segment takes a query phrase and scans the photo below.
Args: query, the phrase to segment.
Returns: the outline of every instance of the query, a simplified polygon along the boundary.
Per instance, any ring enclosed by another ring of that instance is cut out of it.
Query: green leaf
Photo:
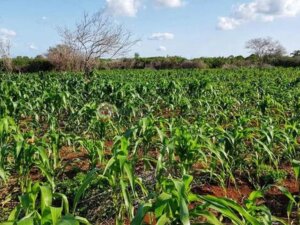
[[[52,222],[53,225],[57,225],[58,220],[61,218],[62,214],[62,207],[56,208],[58,207],[50,207]]]
[[[182,224],[186,225],[190,225],[189,214],[189,212],[187,204],[184,198],[180,197],[180,217]]]
[[[5,171],[1,166],[0,168],[0,177],[5,183],[7,180]]]
[[[158,134],[161,142],[163,143],[164,137],[165,136],[163,132],[157,127],[155,127]]]
[[[42,171],[43,175],[45,175],[47,179],[51,186],[52,190],[54,190],[56,185],[55,186],[54,176],[42,165],[38,163],[36,163],[36,166]]]
[[[274,216],[272,216],[272,221],[278,223],[282,224],[283,225],[288,225],[284,220]]]
[[[164,214],[158,219],[160,220],[158,220],[156,225],[164,225],[170,223],[170,221],[166,214]]]
[[[135,186],[134,181],[132,170],[129,164],[127,163],[124,164],[124,169],[126,173],[130,183],[131,187],[133,191],[135,190]]]
[[[289,200],[293,202],[294,204],[298,204],[297,203],[295,199],[292,194],[288,191],[289,190],[284,187],[280,186],[276,186],[285,196],[289,198]]]
[[[80,224],[90,225],[89,221],[86,219],[82,217],[78,216],[75,217],[76,221],[80,222]]]
[[[77,205],[79,201],[79,200],[83,194],[90,184],[93,179],[95,179],[95,176],[98,170],[96,169],[93,170],[87,174],[83,182],[80,187],[77,191],[74,198],[73,207],[73,213],[75,213]]]
[[[42,186],[40,187],[41,193],[41,207],[42,213],[43,215],[44,211],[46,208],[51,206],[52,204],[52,192],[50,188],[46,186]]]
[[[34,204],[31,197],[29,196],[33,194],[27,193],[20,197],[20,200],[22,208],[26,209],[30,208],[30,206]]]
[[[243,225],[244,223],[239,217],[237,214],[235,214],[233,210],[242,216],[249,223],[253,225],[261,225],[259,221],[254,217],[249,214],[245,209],[233,201],[225,198],[219,198],[212,196],[209,195],[205,196],[201,196],[199,197],[211,205],[209,207],[218,211],[224,216],[225,216],[232,220],[236,223],[240,225]]]
[[[22,135],[20,134],[18,134],[14,136],[16,143],[15,153],[15,157],[18,158],[23,146],[24,139]]]
[[[34,225],[34,221],[33,218],[26,218],[24,219],[23,219],[16,223],[18,225]]]
[[[114,157],[112,157],[108,162],[103,173],[103,175],[106,175],[107,170],[110,169],[110,168],[115,162],[116,161]]]
[[[46,165],[48,168],[50,164],[49,162],[49,158],[47,153],[46,150],[40,147],[38,147],[38,151],[44,165]]]
[[[74,216],[69,215],[65,215],[67,216],[63,216],[58,222],[57,225],[80,225],[80,223],[76,220]]]
[[[187,185],[189,186],[190,181],[191,183],[191,177],[187,176],[186,177],[186,184],[185,184],[182,182],[181,182],[174,180],[173,181],[177,190],[179,195],[180,213],[180,219],[182,223],[182,224],[186,225],[190,225],[189,214],[189,212],[187,204],[185,197],[185,185]]]
[[[190,186],[193,180],[193,176],[188,175],[184,175],[183,177],[183,181],[185,186],[185,189],[187,192],[190,188]]]
[[[14,209],[13,210],[10,214],[8,218],[8,221],[13,221],[17,220],[18,217],[20,212],[20,206],[18,206]]]
[[[262,192],[260,191],[255,191],[251,192],[250,196],[249,194],[248,200],[253,201],[254,201],[259,198],[263,198],[264,196]]]
[[[214,214],[208,211],[204,211],[202,209],[200,213],[195,213],[199,216],[202,216],[207,219],[207,220],[210,224],[217,225],[223,225],[216,217]]]
[[[293,201],[289,201],[287,208],[287,216],[289,220],[291,215],[292,214],[293,208],[295,204]]]
[[[53,194],[54,197],[60,197],[62,200],[62,206],[64,210],[64,214],[67,214],[65,215],[69,214],[69,202],[67,198],[64,194],[58,193]]]
[[[127,188],[123,180],[120,180],[120,184],[122,192],[122,194],[125,204],[125,205],[128,210],[130,206],[129,203],[130,202],[128,196],[127,192]]]
[[[298,180],[300,173],[300,161],[296,160],[294,160],[293,159],[292,164],[294,171],[296,179]]]
[[[161,193],[163,194],[160,194],[156,203],[155,204],[155,215],[157,218],[162,216],[161,215],[163,214],[164,210],[167,206],[168,201],[172,199],[172,196],[171,195],[166,193]]]
[[[145,215],[151,210],[152,206],[152,204],[151,203],[147,203],[145,204],[140,206],[138,209],[137,213],[134,218],[132,222],[131,221],[131,225],[141,225],[143,222]]]

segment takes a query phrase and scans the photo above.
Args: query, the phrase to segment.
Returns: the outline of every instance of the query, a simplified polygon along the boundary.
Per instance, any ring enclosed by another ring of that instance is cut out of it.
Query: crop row
[[[228,222],[235,224],[256,224],[291,223],[298,208],[298,191],[300,132],[300,71],[296,69],[242,69],[238,70],[203,70],[149,71],[145,70],[99,71],[87,80],[79,74],[65,73],[45,73],[25,75],[1,74],[0,81],[0,199],[4,224],[108,224],[224,224]],[[288,199],[282,214],[287,220],[279,219],[262,199],[275,189]],[[231,186],[239,191],[242,184],[252,190],[242,199],[232,199],[226,192]],[[217,197],[203,193],[205,188],[218,186],[225,190],[225,197]],[[291,190],[286,181],[294,182],[298,189]],[[5,192],[13,189],[10,194]]]

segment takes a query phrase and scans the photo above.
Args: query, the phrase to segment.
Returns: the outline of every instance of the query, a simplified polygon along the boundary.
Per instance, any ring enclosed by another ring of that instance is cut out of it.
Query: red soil
[[[67,173],[71,172],[75,170],[79,171],[86,172],[90,169],[90,162],[88,157],[89,155],[88,151],[82,147],[75,149],[74,147],[70,146],[65,146],[60,149],[60,157],[62,161],[66,165],[63,172]],[[106,141],[104,144],[104,154],[107,155],[111,155],[112,153],[111,148],[112,150],[113,145],[113,141]],[[97,165],[97,167],[101,168],[104,166],[102,165]]]
[[[250,194],[253,190],[248,186],[247,185],[243,185],[238,187],[231,186],[227,188],[223,188],[219,186],[210,185],[206,185],[202,187],[194,187],[193,190],[196,193],[202,195],[212,195],[218,197],[226,197],[236,201],[241,204]]]
[[[88,158],[88,153],[84,148],[80,148],[76,150],[73,147],[65,146],[60,149],[60,157],[63,163],[67,164],[66,165],[64,169],[64,172],[69,173],[67,172],[71,172],[74,170],[78,170],[86,172],[87,171],[90,169],[90,164]]]

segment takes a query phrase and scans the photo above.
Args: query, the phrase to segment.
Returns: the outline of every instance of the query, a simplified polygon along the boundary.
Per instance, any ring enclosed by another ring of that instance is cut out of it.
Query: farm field
[[[96,72],[89,78],[74,73],[0,74],[0,224],[60,224],[224,224],[250,225],[285,224],[298,224],[300,208],[299,199],[300,149],[300,69],[269,69],[161,70],[116,70]]]

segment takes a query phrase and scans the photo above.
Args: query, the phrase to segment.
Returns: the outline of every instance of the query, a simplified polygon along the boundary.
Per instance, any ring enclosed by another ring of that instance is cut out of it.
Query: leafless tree
[[[77,52],[73,49],[67,45],[57,45],[54,47],[52,47],[48,49],[47,57],[49,61],[52,65],[54,65],[55,69],[59,71],[79,71],[83,70],[84,59],[82,55],[78,52]]]
[[[285,48],[281,45],[279,41],[276,41],[269,37],[265,38],[257,38],[249,40],[246,44],[246,48],[250,50],[251,53],[256,55],[261,58],[270,57],[276,57],[284,55],[286,52]]]
[[[94,14],[84,13],[82,20],[76,23],[74,29],[66,28],[60,28],[59,32],[63,40],[64,44],[68,46],[76,52],[79,52],[83,58],[83,65],[85,73],[87,74],[90,72],[94,65],[95,60],[99,58],[108,57],[112,58],[119,55],[122,55],[129,51],[132,46],[138,41],[133,39],[133,35],[121,25],[116,24],[114,20],[106,13],[104,11],[100,11]]]
[[[0,57],[2,60],[5,71],[10,72],[12,71],[12,61],[10,56],[11,44],[9,40],[7,39],[0,39]]]

